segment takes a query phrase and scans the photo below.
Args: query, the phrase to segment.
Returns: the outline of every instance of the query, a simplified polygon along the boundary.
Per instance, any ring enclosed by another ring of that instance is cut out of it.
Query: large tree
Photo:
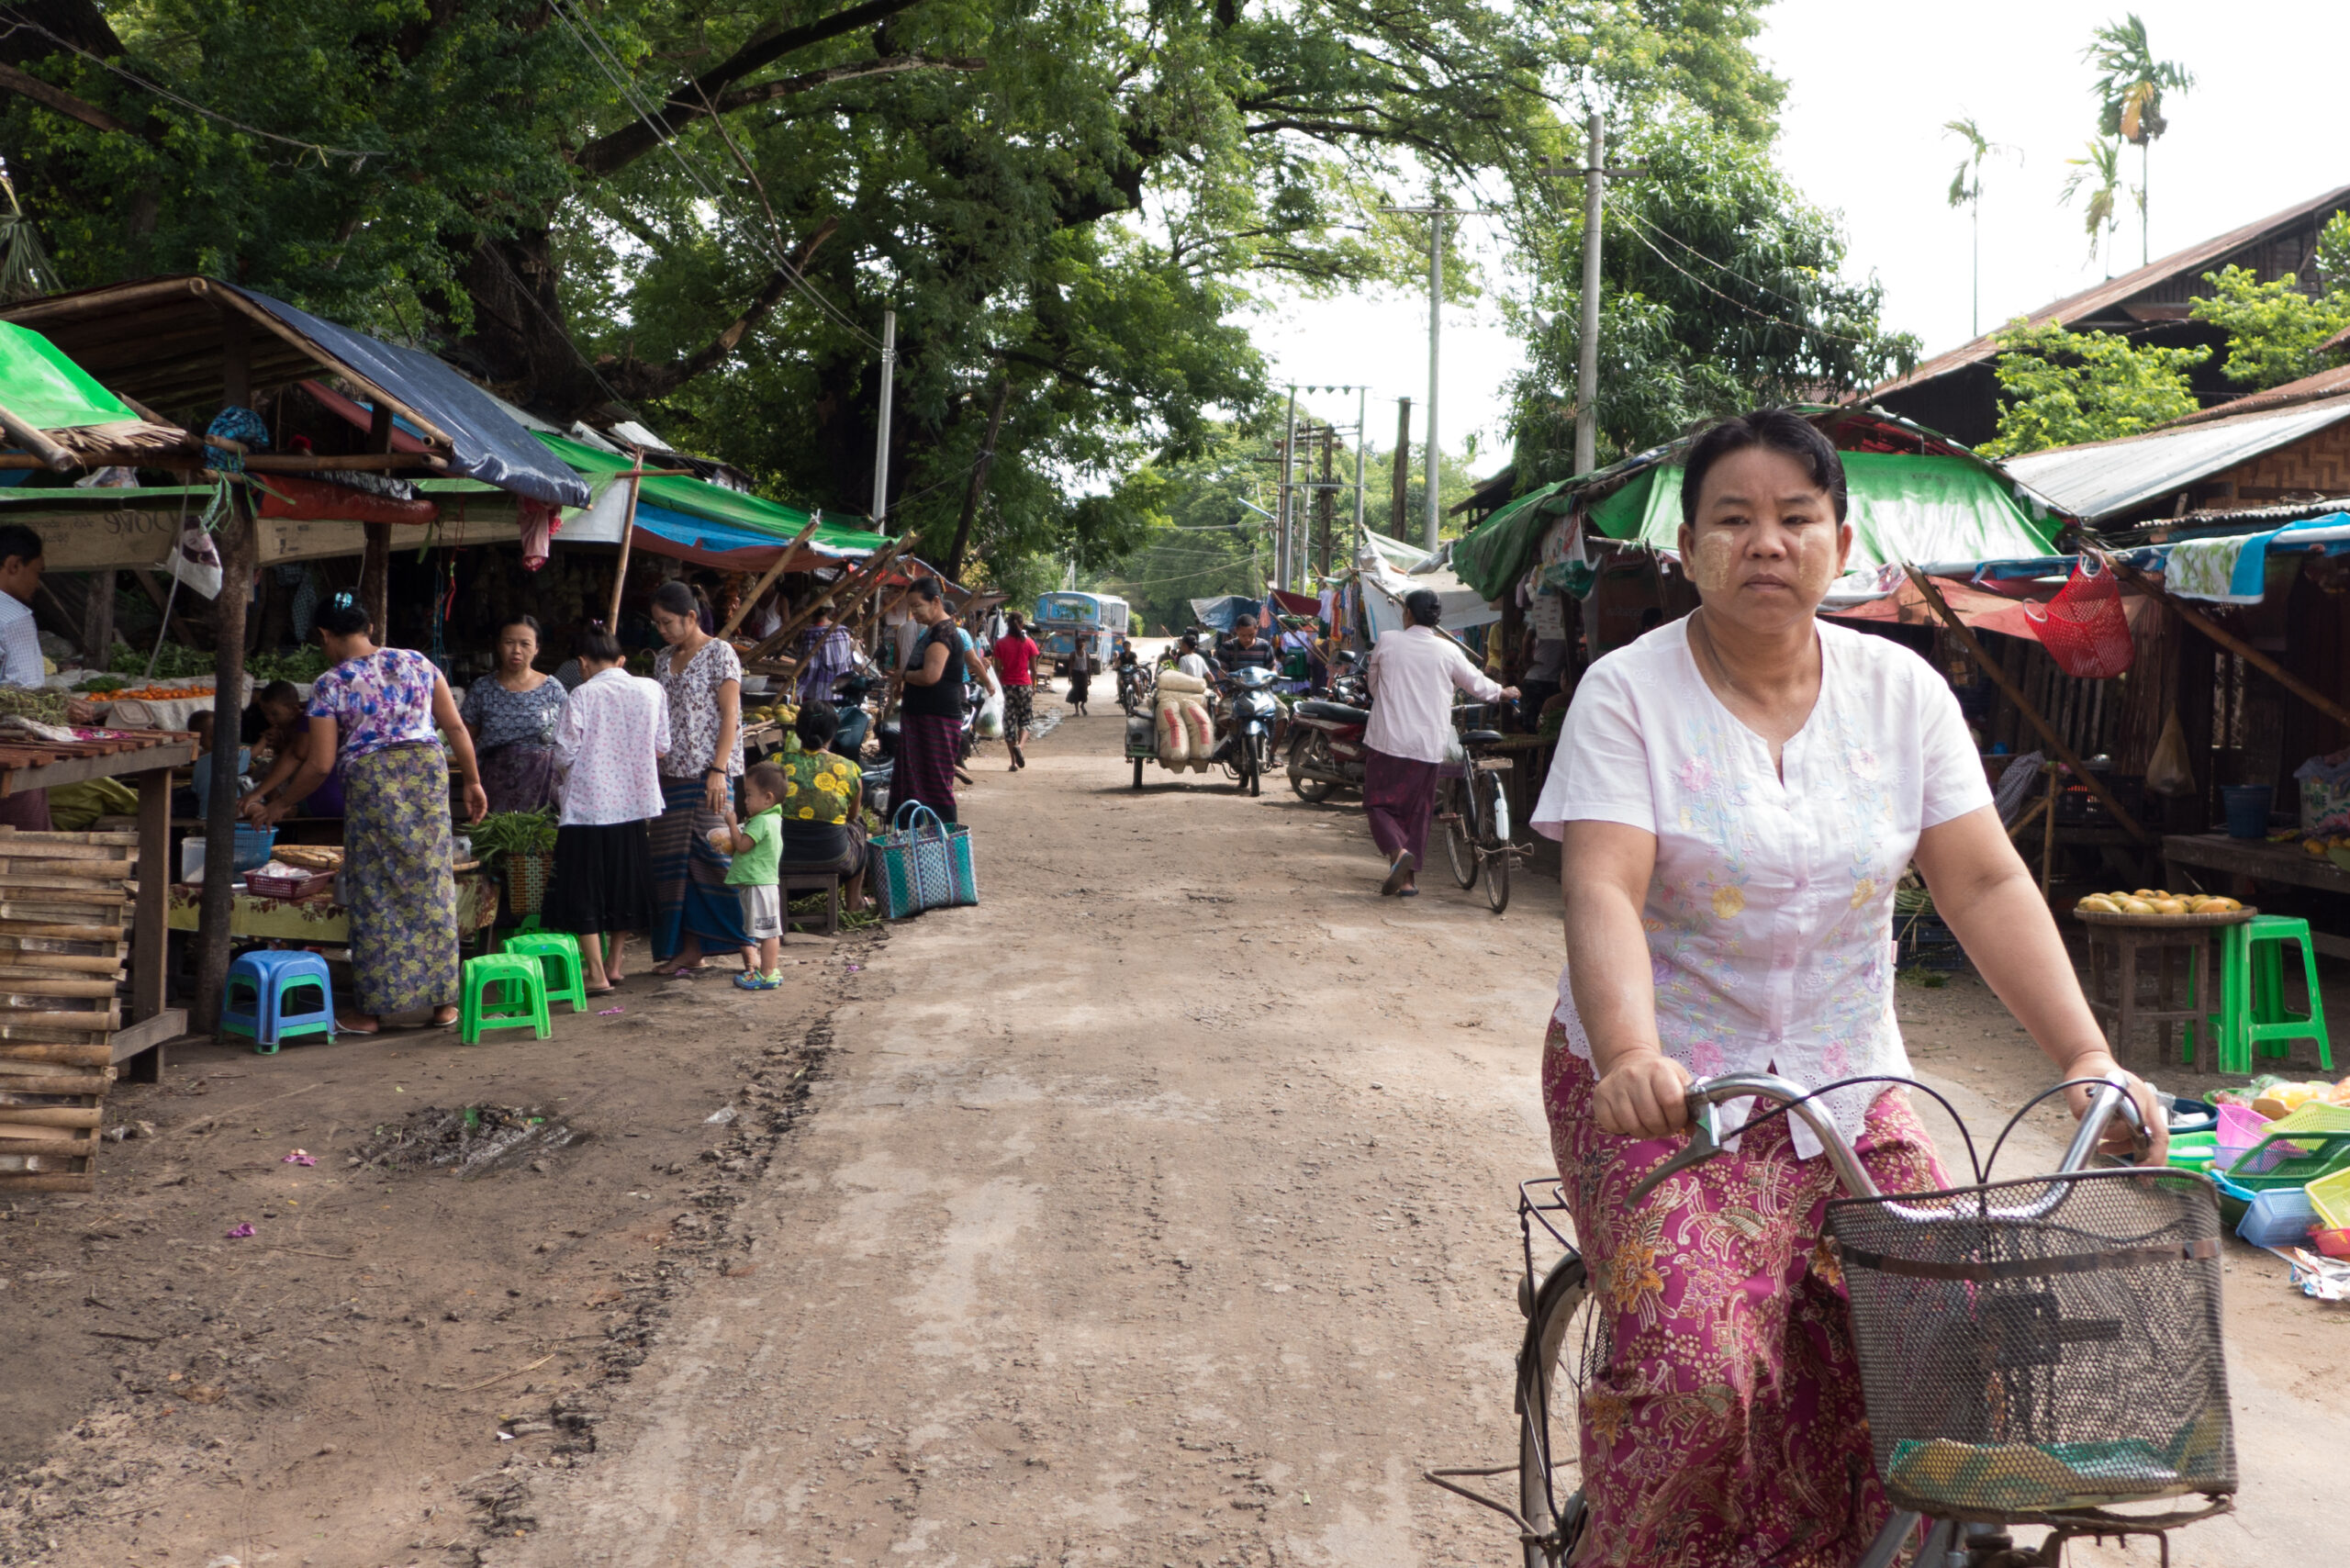
[[[1830,399],[1907,368],[1915,361],[1915,341],[1881,329],[1879,286],[1843,278],[1844,241],[1832,217],[1806,203],[1772,162],[1767,137],[1670,101],[1619,127],[1612,139],[1622,157],[1646,161],[1641,177],[1611,183],[1603,218],[1603,269],[1599,342],[1598,456],[1602,465],[1673,439],[1707,417],[1762,404]],[[1522,489],[1572,473],[1583,235],[1582,205],[1528,199],[1519,215],[1535,275],[1529,299],[1515,308],[1528,338],[1530,365],[1519,383],[1516,412],[1517,480]]]
[[[1035,558],[1102,566],[1137,538],[1143,519],[1109,481],[1146,453],[1200,450],[1215,412],[1249,410],[1264,379],[1244,319],[1268,279],[1315,292],[1410,276],[1420,263],[1410,226],[1370,215],[1402,188],[1515,177],[1539,154],[1570,83],[1649,100],[1662,93],[1745,136],[1766,129],[1778,88],[1747,53],[1755,0],[1442,0],[1402,9],[1366,0],[1183,6],[1166,0],[791,0],[739,9],[690,0],[145,0],[99,10],[87,0],[23,0],[0,47],[7,162],[69,283],[199,269],[444,352],[517,400],[565,419],[633,409],[688,443],[733,458],[790,499],[849,514],[869,510],[881,314],[899,313],[891,511],[937,555],[964,542],[1002,576]],[[992,462],[980,462],[1001,395]]]

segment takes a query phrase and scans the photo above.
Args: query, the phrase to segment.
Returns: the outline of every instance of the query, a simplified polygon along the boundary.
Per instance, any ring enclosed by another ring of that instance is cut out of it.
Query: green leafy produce
[[[213,654],[166,641],[156,654],[152,677],[158,680],[173,679],[213,674],[216,666]],[[118,641],[114,645],[106,666],[111,672],[145,678],[151,649],[139,649]]]
[[[297,683],[313,682],[330,667],[330,662],[322,647],[313,644],[306,644],[287,654],[260,653],[248,658],[246,670],[257,685],[281,679]]]
[[[0,686],[0,714],[18,715],[50,724],[66,723],[67,699],[62,693],[14,687]]]
[[[75,684],[73,689],[78,692],[92,693],[106,693],[126,689],[132,684],[126,677],[107,675],[91,678]]]
[[[557,821],[552,811],[493,812],[465,830],[476,856],[486,860],[514,854],[552,853],[557,839]]]

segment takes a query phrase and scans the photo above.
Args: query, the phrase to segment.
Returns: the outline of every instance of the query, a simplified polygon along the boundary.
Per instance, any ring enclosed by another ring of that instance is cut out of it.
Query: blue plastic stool
[[[336,1036],[334,1002],[328,965],[318,954],[297,950],[253,950],[240,957],[231,964],[223,995],[220,1032],[253,1037],[257,1054],[275,1054],[285,1039],[300,1035],[325,1034],[330,1043]],[[315,987],[319,996],[317,1006],[286,1007],[288,996]]]
[[[557,1001],[569,1001],[576,1014],[588,1009],[588,999],[585,990],[583,962],[576,935],[567,933],[534,930],[509,935],[501,947],[504,954],[536,958],[542,964],[546,999],[550,1006]]]

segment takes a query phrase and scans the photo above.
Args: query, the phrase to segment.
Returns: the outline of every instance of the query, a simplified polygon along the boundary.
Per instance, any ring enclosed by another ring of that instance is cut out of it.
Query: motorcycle
[[[1149,709],[1155,684],[1154,668],[1136,661],[1121,662],[1117,668],[1119,702],[1125,716],[1131,718]]]
[[[1310,803],[1322,803],[1342,788],[1360,790],[1364,786],[1368,750],[1364,740],[1371,699],[1361,677],[1346,673],[1334,676],[1329,699],[1309,699],[1295,705],[1291,713],[1292,736],[1287,757],[1288,777],[1294,793]]]
[[[1254,666],[1237,670],[1228,678],[1229,697],[1225,743],[1219,750],[1219,759],[1232,769],[1242,790],[1251,796],[1261,794],[1261,778],[1271,758],[1273,732],[1281,714],[1281,703],[1273,689],[1281,681],[1276,670]]]

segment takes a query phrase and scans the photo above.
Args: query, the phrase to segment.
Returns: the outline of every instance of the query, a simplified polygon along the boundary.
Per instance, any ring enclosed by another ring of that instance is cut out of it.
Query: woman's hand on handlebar
[[[1686,1092],[1692,1077],[1685,1068],[1652,1048],[1642,1048],[1612,1064],[1597,1081],[1594,1112],[1600,1129],[1612,1135],[1662,1138],[1681,1129],[1688,1124]]]
[[[2098,1148],[2103,1153],[2145,1165],[2164,1164],[2167,1149],[2167,1123],[2150,1086],[2136,1075],[2123,1071],[2109,1052],[2092,1049],[2074,1058],[2064,1075],[2069,1079],[2098,1078],[2120,1071],[2125,1079],[2151,1142],[2140,1152],[2137,1130],[2118,1112],[2107,1126]],[[2086,1114],[2097,1091],[2091,1085],[2076,1084],[2065,1091],[2066,1100],[2076,1121]]]

